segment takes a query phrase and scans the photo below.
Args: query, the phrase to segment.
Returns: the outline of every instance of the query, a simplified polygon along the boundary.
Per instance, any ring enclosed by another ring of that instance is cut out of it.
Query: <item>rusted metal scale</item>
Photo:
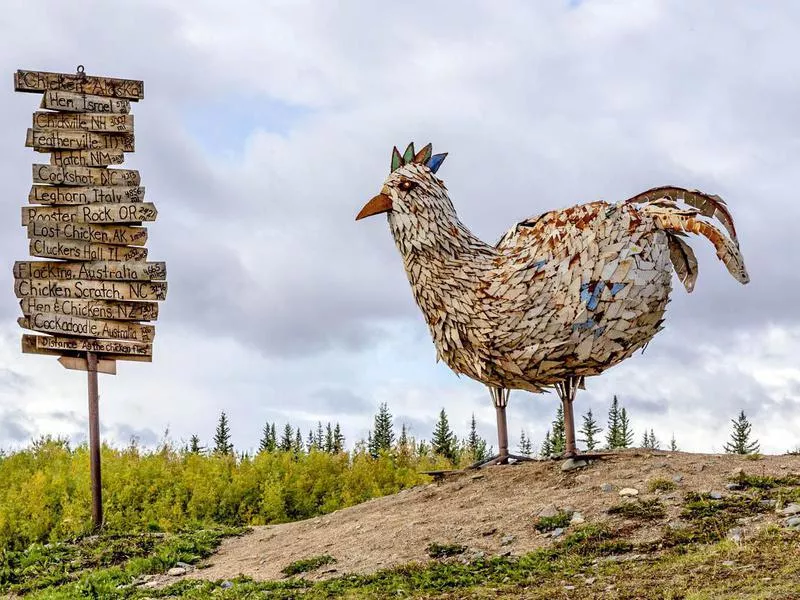
[[[102,506],[99,429],[98,373],[117,374],[117,361],[152,362],[158,303],[166,299],[166,263],[148,260],[147,229],[140,224],[157,219],[156,204],[144,201],[145,192],[139,171],[112,167],[124,163],[125,154],[134,151],[134,121],[130,104],[145,98],[143,81],[87,75],[81,65],[75,74],[19,70],[14,75],[14,91],[42,94],[42,100],[25,131],[25,145],[38,153],[51,153],[47,164],[35,159],[32,169],[32,187],[27,201],[35,206],[22,206],[21,223],[27,229],[30,255],[54,260],[18,261],[14,264],[15,293],[20,300],[20,327],[46,335],[22,335],[22,353],[55,356],[65,368],[88,372],[89,417],[93,523],[96,529],[102,525]]]
[[[396,147],[392,152],[391,171],[378,195],[366,203],[355,220],[385,212],[394,241],[402,256],[412,293],[431,332],[438,360],[443,360],[453,371],[488,385],[497,411],[499,454],[488,462],[504,463],[509,461],[506,410],[509,390],[518,389],[537,393],[555,388],[564,406],[568,457],[577,454],[572,404],[586,377],[598,375],[641,349],[662,329],[674,271],[690,293],[697,277],[697,261],[685,237],[696,233],[708,239],[732,276],[745,285],[749,280],[730,213],[721,197],[671,186],[655,188],[616,204],[600,201],[555,210],[518,222],[492,246],[478,239],[459,219],[443,182],[436,175],[446,154],[433,154],[430,143],[417,153],[412,142],[402,155]],[[728,235],[703,218],[719,220]]]

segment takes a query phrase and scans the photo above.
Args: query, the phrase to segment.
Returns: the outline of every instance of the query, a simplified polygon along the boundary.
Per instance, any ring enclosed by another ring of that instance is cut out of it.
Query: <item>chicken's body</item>
[[[691,249],[681,238],[685,232],[701,233],[711,240],[730,272],[742,283],[749,281],[728,212],[719,198],[676,188],[659,188],[617,204],[594,202],[547,213],[518,223],[492,247],[478,239],[459,221],[444,185],[422,159],[430,155],[429,146],[414,159],[412,145],[385,183],[380,202],[389,210],[364,210],[360,216],[388,211],[388,221],[415,297],[432,335],[438,356],[452,369],[497,390],[521,389],[534,392],[601,373],[645,346],[660,329],[670,292],[674,268],[690,292],[698,269]],[[695,217],[718,216],[734,239],[730,241],[713,226]],[[561,394],[571,422],[571,400]],[[681,208],[676,201],[681,200],[697,208]]]

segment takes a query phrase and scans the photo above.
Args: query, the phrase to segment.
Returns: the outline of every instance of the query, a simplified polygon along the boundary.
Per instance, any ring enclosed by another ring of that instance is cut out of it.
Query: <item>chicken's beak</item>
[[[356,221],[363,218],[378,214],[388,212],[392,209],[392,201],[390,197],[382,193],[372,198],[361,210],[356,217]]]

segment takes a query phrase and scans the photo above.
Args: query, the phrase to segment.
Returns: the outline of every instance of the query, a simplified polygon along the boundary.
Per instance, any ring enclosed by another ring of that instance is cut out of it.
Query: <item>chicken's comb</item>
[[[434,173],[436,173],[447,155],[447,153],[443,153],[432,155],[432,144],[428,144],[415,154],[413,141],[407,147],[402,156],[396,146],[393,149],[391,163],[391,173],[400,167],[410,163],[423,164],[429,168]]]

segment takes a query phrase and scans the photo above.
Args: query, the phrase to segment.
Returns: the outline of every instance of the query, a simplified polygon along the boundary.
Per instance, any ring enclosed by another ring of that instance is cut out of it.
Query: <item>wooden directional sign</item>
[[[132,133],[134,128],[134,116],[129,114],[87,113],[64,113],[44,111],[33,112],[33,121],[32,126],[34,130],[45,130],[49,129],[62,130],[77,130],[95,132],[109,132]]]
[[[79,166],[90,167],[105,166],[121,164],[124,162],[125,154],[123,150],[53,150],[51,153],[50,164],[58,166]]]
[[[97,203],[88,205],[72,206],[22,207],[21,217],[23,226],[33,223],[55,224],[60,223],[87,223],[102,224],[125,223],[136,223],[144,221],[156,221],[157,211],[153,203]]]
[[[107,356],[118,360],[133,360],[152,356],[152,344],[128,341],[106,340],[95,340],[84,338],[56,336],[38,336],[27,334],[23,336],[23,347],[34,348],[40,351],[60,351],[57,353],[84,352],[90,351],[113,356]]]
[[[80,241],[34,237],[30,239],[29,248],[29,253],[34,256],[44,258],[56,258],[70,260],[103,261],[143,261],[147,259],[149,249],[142,247],[136,247],[108,244],[98,244]]]
[[[95,280],[71,280],[67,281],[46,279],[15,279],[15,293],[17,298],[35,297],[54,298],[70,298],[90,300],[109,300],[122,301],[129,300],[162,301],[166,299],[167,287],[167,282],[122,282]]]
[[[53,185],[32,185],[28,199],[31,204],[56,204],[69,205],[99,203],[128,203],[143,202],[145,197],[145,187],[109,186],[81,187]]]
[[[141,182],[140,175],[137,170],[96,168],[92,167],[61,167],[56,165],[34,164],[32,168],[33,174],[33,183],[58,185],[91,186],[140,186]]]
[[[70,74],[36,71],[18,70],[14,75],[15,91],[26,92],[45,92],[51,90],[66,91],[90,94],[114,98],[122,98],[137,101],[144,98],[144,85],[143,81],[106,77],[90,76],[83,74]]]
[[[153,321],[157,319],[159,306],[157,302],[114,301],[96,300],[83,300],[52,298],[29,298],[20,299],[20,306],[24,315],[29,316],[34,313],[44,313],[96,319],[143,321]]]
[[[50,225],[31,221],[28,225],[28,238],[46,238],[50,240],[77,241],[117,245],[145,246],[148,236],[147,228],[142,227],[119,225],[59,224]],[[70,258],[60,255],[52,258]],[[87,260],[83,256],[80,260]],[[121,259],[109,259],[113,260],[123,260]]]
[[[120,321],[99,320],[42,313],[34,313],[29,317],[19,317],[18,322],[21,327],[41,332],[47,333],[116,340],[127,340],[148,343],[152,343],[155,333],[155,328],[150,325],[141,325],[137,323]]]
[[[33,313],[28,317],[19,317],[18,321],[21,327],[41,332],[95,338],[136,341],[146,343],[151,343],[155,335],[155,327],[126,321],[99,320],[42,313]]]
[[[50,90],[44,93],[42,99],[41,108],[56,110],[66,112],[84,113],[82,112],[97,113],[126,114],[130,112],[130,101],[126,100],[95,95],[63,91]]]
[[[87,279],[129,281],[153,281],[166,279],[166,262],[129,262],[107,261],[68,262],[60,261],[18,261],[14,263],[13,273],[15,278],[26,279]]]
[[[42,129],[28,128],[26,135],[26,147],[31,147],[38,151],[49,152],[54,149],[77,150],[121,150],[125,152],[133,152],[135,145],[134,135],[127,133],[122,134],[100,133],[62,129]]]
[[[72,370],[88,371],[89,369],[88,360],[85,358],[69,356],[60,356],[58,362],[67,369]],[[98,373],[102,373],[116,375],[116,361],[114,360],[98,359],[95,368]]]
[[[42,93],[41,109],[34,112],[24,145],[42,153],[50,153],[49,164],[32,165],[33,186],[21,214],[21,224],[27,228],[30,255],[57,260],[43,261],[18,261],[14,264],[15,290],[23,315],[17,320],[21,327],[52,335],[22,335],[22,353],[57,356],[64,368],[88,371],[89,423],[89,448],[92,491],[92,520],[96,532],[103,524],[102,512],[98,372],[116,374],[116,360],[151,362],[155,326],[141,323],[158,319],[158,303],[167,297],[166,268],[165,262],[147,262],[147,231],[140,223],[157,219],[156,205],[145,201],[140,174],[135,170],[108,167],[124,163],[125,153],[135,151],[134,118],[130,113],[131,102],[144,98],[143,81],[86,75],[81,65],[75,74],[19,70],[14,75],[15,91]]]

